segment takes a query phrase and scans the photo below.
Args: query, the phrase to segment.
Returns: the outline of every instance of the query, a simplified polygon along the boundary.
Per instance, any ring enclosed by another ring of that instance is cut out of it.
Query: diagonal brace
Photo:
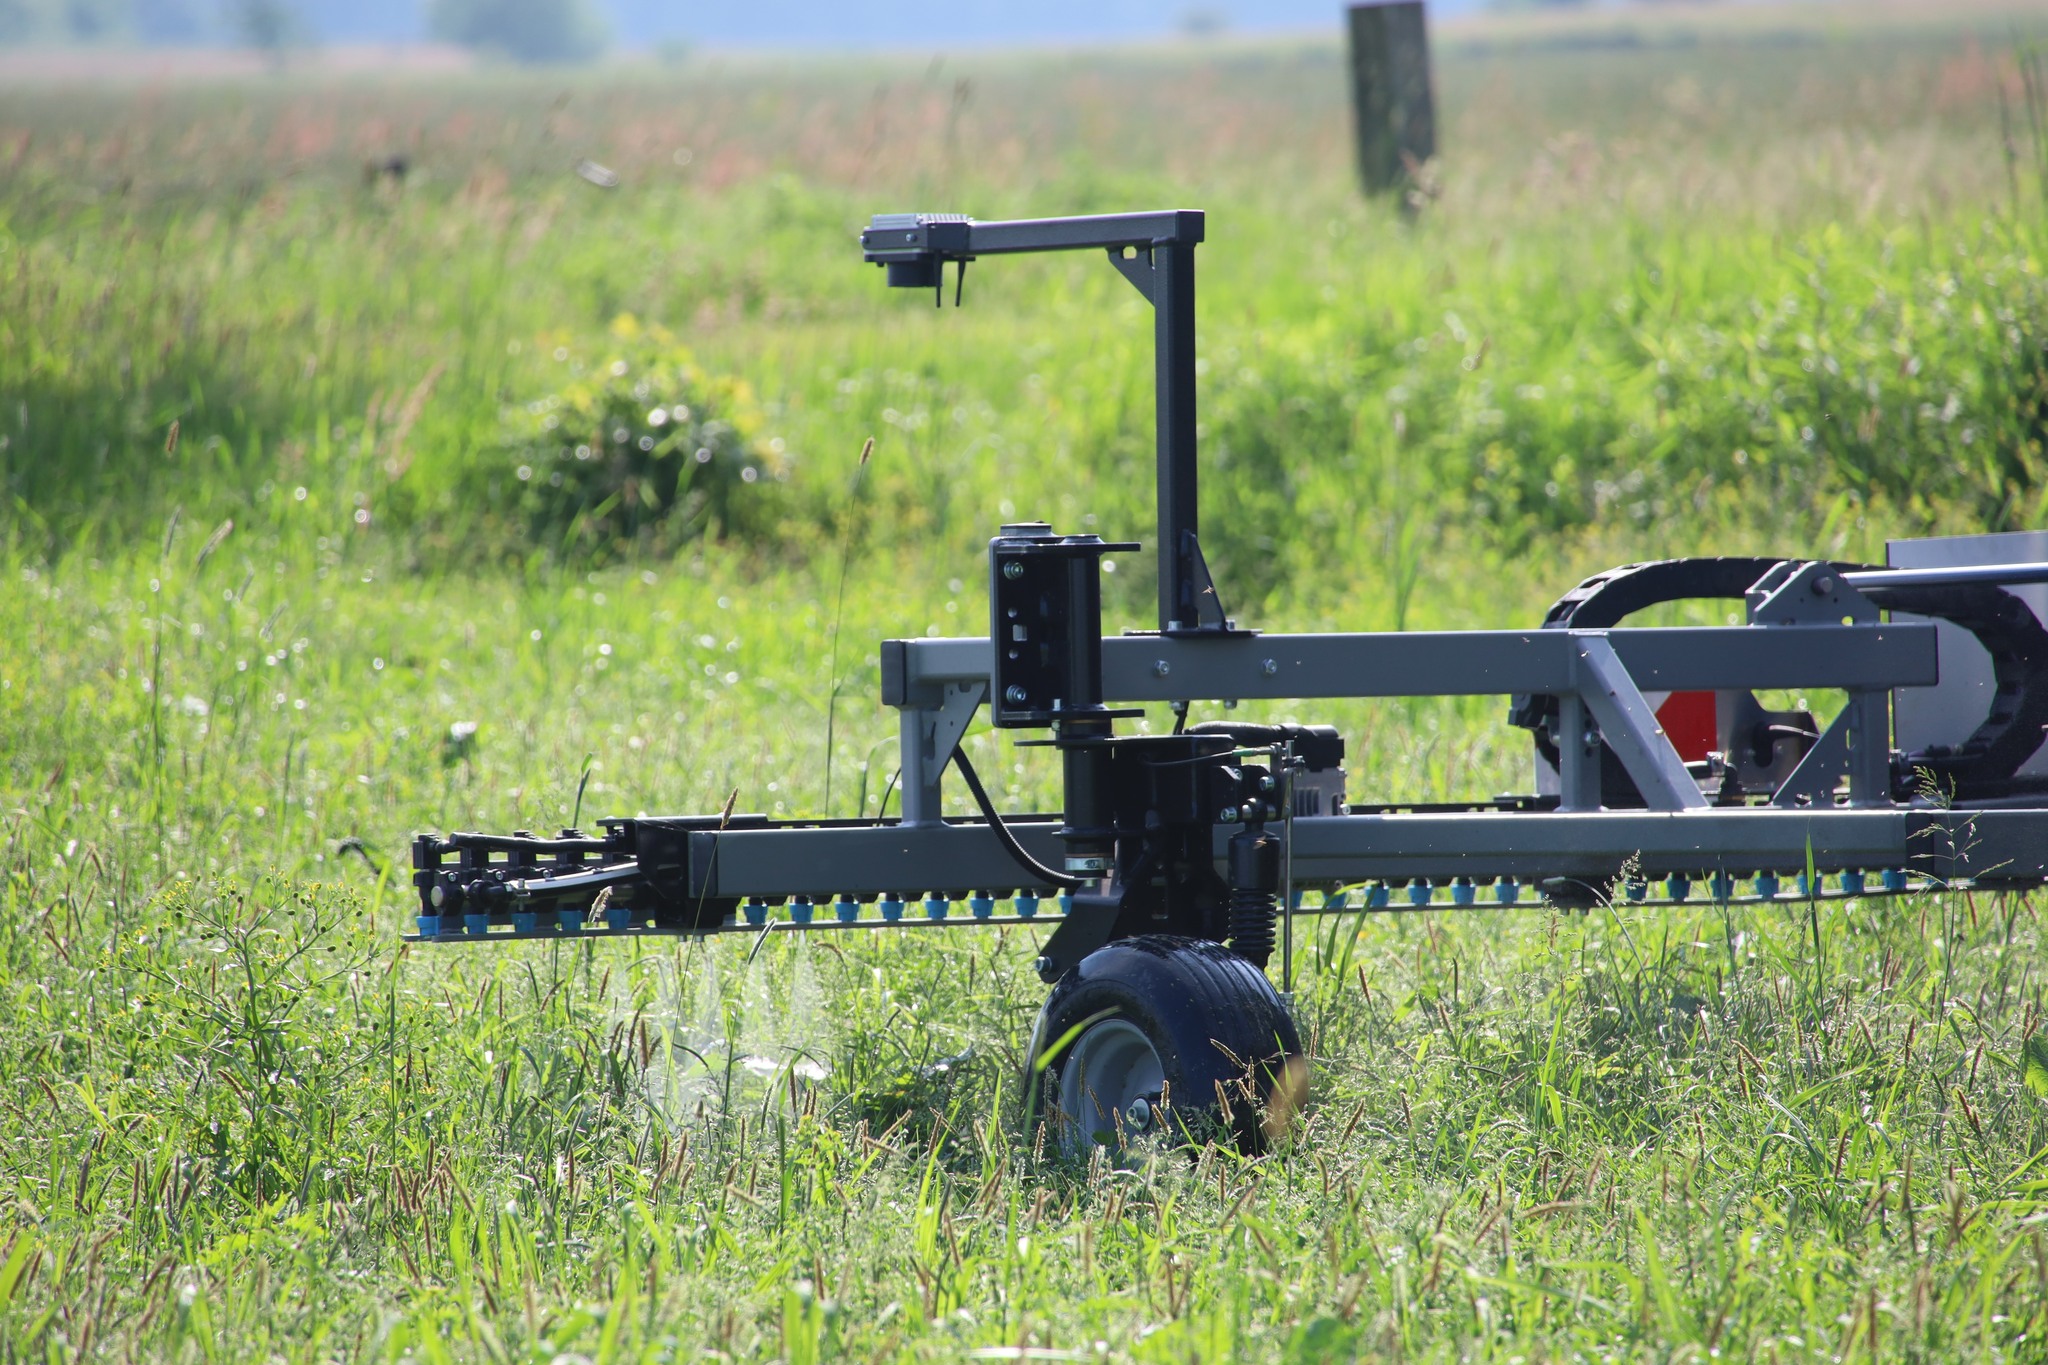
[[[1652,811],[1705,809],[1706,800],[1604,633],[1572,633],[1577,647],[1574,665],[1580,696],[1599,728],[1602,737],[1617,755]]]

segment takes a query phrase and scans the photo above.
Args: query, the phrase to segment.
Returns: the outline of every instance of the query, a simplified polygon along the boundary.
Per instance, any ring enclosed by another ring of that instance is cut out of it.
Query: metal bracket
[[[977,708],[987,699],[988,689],[985,680],[945,681],[937,704],[904,704],[899,715],[899,747],[902,824],[915,826],[942,822],[941,778]]]
[[[1190,599],[1180,604],[1185,613],[1178,618],[1184,621],[1193,618],[1195,625],[1162,630],[1164,635],[1178,637],[1228,635],[1255,635],[1257,631],[1241,630],[1227,616],[1199,543],[1198,533],[1190,528],[1182,533],[1179,580]]]
[[[1752,625],[1828,625],[1875,622],[1881,618],[1878,608],[1830,563],[1785,561],[1772,567],[1746,594],[1749,620]]]
[[[1154,271],[1153,254],[1150,248],[1111,247],[1106,250],[1111,264],[1144,296],[1148,303],[1154,303]]]
[[[1100,892],[1078,891],[1072,894],[1069,908],[1046,943],[1036,964],[1039,977],[1047,984],[1053,984],[1090,954],[1109,942],[1121,912],[1121,896]]]
[[[987,697],[987,686],[970,683],[953,683],[945,686],[943,700],[935,711],[925,712],[929,726],[928,748],[922,757],[922,780],[933,784],[937,783],[977,709]]]
[[[1890,752],[1888,742],[1888,695],[1877,690],[1852,691],[1847,704],[1774,795],[1771,804],[1783,808],[1807,805],[1831,805],[1837,781],[1846,773],[1850,786],[1850,805],[1867,806],[1890,804]]]

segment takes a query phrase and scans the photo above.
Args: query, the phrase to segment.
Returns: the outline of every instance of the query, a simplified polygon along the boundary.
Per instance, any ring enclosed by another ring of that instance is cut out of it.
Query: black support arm
[[[971,259],[978,256],[1088,249],[1146,249],[1162,245],[1193,247],[1204,241],[1205,217],[1198,209],[1038,219],[980,221],[958,214],[916,213],[875,215],[861,237],[866,261],[880,264]]]
[[[947,262],[960,269],[979,256],[1099,249],[1154,306],[1160,630],[1170,635],[1231,633],[1199,545],[1196,452],[1195,248],[1205,239],[1205,216],[1198,210],[1173,210],[1157,212],[981,222],[959,214],[877,214],[860,238],[866,261],[886,267],[890,286],[940,290]]]

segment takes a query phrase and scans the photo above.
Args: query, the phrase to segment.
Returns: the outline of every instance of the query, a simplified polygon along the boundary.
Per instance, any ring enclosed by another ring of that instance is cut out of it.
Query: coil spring
[[[1275,944],[1275,924],[1277,916],[1277,896],[1272,892],[1253,889],[1238,889],[1231,892],[1228,911],[1229,945],[1233,951],[1254,965],[1263,968],[1268,962]]]

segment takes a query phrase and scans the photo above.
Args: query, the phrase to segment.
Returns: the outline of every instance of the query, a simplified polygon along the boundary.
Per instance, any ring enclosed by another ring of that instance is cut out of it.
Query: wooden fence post
[[[1368,194],[1405,189],[1412,183],[1412,168],[1428,160],[1436,152],[1434,116],[1423,0],[1376,0],[1348,7],[1352,90],[1361,183]]]

